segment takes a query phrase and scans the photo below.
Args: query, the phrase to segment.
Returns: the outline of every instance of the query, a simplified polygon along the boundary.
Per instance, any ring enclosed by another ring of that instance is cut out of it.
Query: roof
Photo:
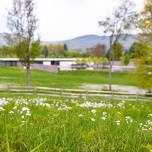
[[[50,61],[76,61],[76,59],[74,58],[35,58],[34,61],[47,61],[45,62]],[[0,58],[0,61],[19,61],[19,58]]]

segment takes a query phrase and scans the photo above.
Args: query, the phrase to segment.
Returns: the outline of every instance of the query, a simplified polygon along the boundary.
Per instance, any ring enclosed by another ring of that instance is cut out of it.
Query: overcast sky
[[[103,19],[111,14],[113,9],[117,6],[120,1],[121,0],[35,0],[36,2],[36,13],[39,20],[39,26],[37,32],[42,40],[54,41],[55,40],[63,40],[87,34],[95,34],[102,35],[102,29],[100,29],[98,25],[98,21]],[[8,32],[6,25],[6,21],[5,17],[7,14],[7,9],[9,9],[10,8],[12,4],[12,0],[0,0],[0,33],[4,32]],[[144,0],[133,0],[136,4],[136,10],[141,10],[143,7]]]

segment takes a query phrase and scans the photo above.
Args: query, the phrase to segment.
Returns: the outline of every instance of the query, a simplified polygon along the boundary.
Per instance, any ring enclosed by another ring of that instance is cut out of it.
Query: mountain
[[[42,44],[65,44],[63,43],[67,44],[67,45],[70,51],[71,50],[82,51],[88,49],[86,48],[91,48],[96,46],[98,44],[104,44],[106,47],[107,50],[109,46],[109,36],[90,35],[85,35],[83,36],[77,37],[72,39],[60,41],[42,41]],[[131,45],[136,41],[137,35],[127,35],[125,39],[124,36],[125,35],[121,35],[119,42],[123,44],[124,48],[126,49],[130,48]],[[4,37],[7,34],[3,33],[0,33],[0,46],[5,45],[6,45],[6,43]]]
[[[45,44],[62,44],[66,43],[69,49],[72,50],[80,51],[85,50],[88,48],[90,48],[94,47],[98,44],[104,44],[106,47],[107,50],[109,46],[109,36],[90,35],[85,35],[83,36],[77,37],[73,39],[62,41],[45,42],[42,43]],[[123,35],[121,35],[119,42],[123,44],[124,48],[126,49],[130,48],[131,45],[136,41],[137,35],[127,35],[126,37]]]
[[[0,46],[6,45],[5,39],[4,36],[5,38],[5,33],[0,33]]]

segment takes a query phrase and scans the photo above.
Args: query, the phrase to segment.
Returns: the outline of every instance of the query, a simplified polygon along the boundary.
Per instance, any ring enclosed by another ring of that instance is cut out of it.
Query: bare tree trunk
[[[109,57],[109,67],[110,65],[109,70],[109,91],[112,91],[112,56],[113,58],[112,51],[112,44],[113,36],[114,35],[110,36],[110,44]]]
[[[32,86],[31,75],[31,71],[30,64],[28,64],[26,65],[27,75],[27,85],[30,89]]]
[[[109,59],[109,91],[112,91],[112,53],[110,48]]]

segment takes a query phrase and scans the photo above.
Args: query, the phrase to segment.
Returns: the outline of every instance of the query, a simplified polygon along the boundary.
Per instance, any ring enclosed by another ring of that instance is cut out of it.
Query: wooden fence
[[[37,94],[50,96],[54,96],[71,97],[81,97],[85,96],[92,97],[98,97],[114,99],[119,99],[132,100],[134,101],[139,100],[143,101],[144,100],[152,101],[152,94],[148,93],[150,94],[138,94],[119,91],[103,91],[89,90],[73,89],[69,89],[55,88],[37,87],[30,87],[32,88],[17,86],[8,86],[10,85],[3,87],[0,88],[0,93],[5,93],[5,92],[9,93],[24,94]]]

